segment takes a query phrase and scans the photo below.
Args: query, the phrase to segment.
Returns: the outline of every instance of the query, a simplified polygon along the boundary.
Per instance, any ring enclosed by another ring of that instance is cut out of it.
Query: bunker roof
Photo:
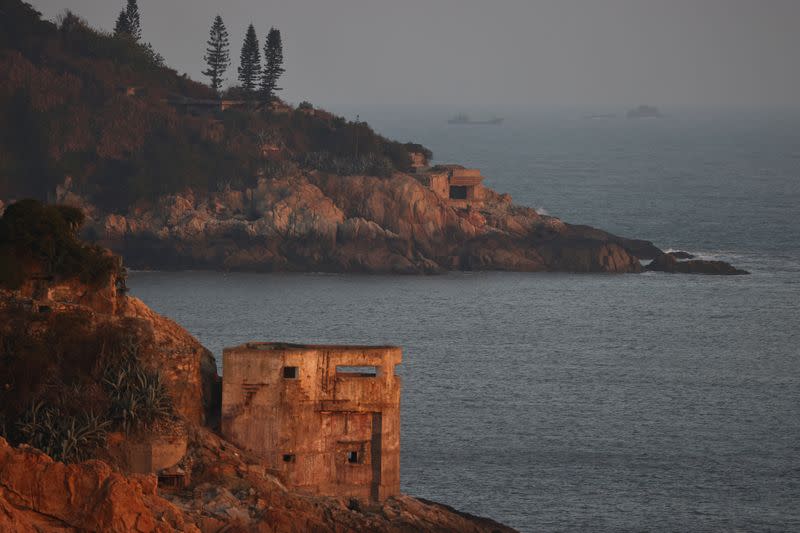
[[[249,342],[230,348],[226,348],[226,350],[248,350],[271,351],[293,351],[316,350],[347,351],[401,349],[401,346],[391,345],[360,345],[314,344],[304,344],[280,342]]]

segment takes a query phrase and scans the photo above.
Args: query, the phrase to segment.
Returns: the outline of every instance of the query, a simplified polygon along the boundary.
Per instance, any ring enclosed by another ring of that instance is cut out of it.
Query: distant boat
[[[626,115],[628,119],[651,118],[662,118],[663,116],[656,106],[641,105],[637,107],[628,111]]]
[[[493,119],[483,121],[471,120],[469,116],[465,114],[459,114],[448,120],[448,124],[461,125],[498,125],[503,123],[504,118],[497,117],[491,118]]]

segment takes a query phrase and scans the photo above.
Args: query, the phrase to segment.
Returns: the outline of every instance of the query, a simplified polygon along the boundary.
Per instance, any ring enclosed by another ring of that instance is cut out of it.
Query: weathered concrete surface
[[[401,362],[401,348],[393,347],[296,345],[276,343],[250,343],[225,350],[223,356],[222,432],[225,438],[260,456],[268,467],[289,487],[323,495],[379,500],[399,494],[400,450],[399,434],[400,378],[395,375],[394,367]],[[375,373],[355,371],[367,369]]]

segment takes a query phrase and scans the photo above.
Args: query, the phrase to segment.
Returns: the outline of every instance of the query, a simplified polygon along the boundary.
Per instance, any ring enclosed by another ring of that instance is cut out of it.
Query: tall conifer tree
[[[272,27],[268,33],[264,48],[264,58],[265,64],[263,72],[261,87],[263,97],[268,104],[274,99],[276,91],[283,90],[276,85],[280,77],[285,71],[283,67],[283,54],[281,34],[278,29]]]
[[[211,85],[215,92],[219,94],[225,72],[230,63],[229,45],[228,34],[221,16],[217,15],[212,25],[206,51],[204,58],[208,66],[207,70],[202,73],[211,79]]]
[[[129,33],[134,40],[138,42],[141,38],[141,28],[140,17],[137,0],[128,0],[125,12],[129,27]]]
[[[130,26],[127,16],[126,11],[122,10],[119,14],[115,24],[114,31],[114,35],[117,37],[126,36],[130,36],[131,33]]]
[[[239,79],[244,90],[250,95],[254,92],[258,84],[261,74],[260,52],[259,45],[255,30],[252,22],[247,29],[240,56],[240,65],[238,69]]]

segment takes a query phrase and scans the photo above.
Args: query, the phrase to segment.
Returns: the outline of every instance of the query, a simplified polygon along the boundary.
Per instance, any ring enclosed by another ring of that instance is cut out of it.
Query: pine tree
[[[129,21],[126,14],[125,10],[121,10],[115,24],[114,30],[114,34],[116,37],[129,36],[131,34]]]
[[[212,25],[206,51],[204,58],[208,66],[207,70],[203,71],[203,74],[211,79],[211,85],[214,91],[218,94],[224,79],[223,76],[227,68],[230,64],[229,43],[228,36],[223,20],[220,15],[217,15]]]
[[[248,27],[241,51],[240,62],[240,67],[238,68],[239,80],[243,88],[248,95],[252,94],[257,86],[258,81],[261,75],[260,52],[259,45],[255,30],[252,23]]]
[[[283,90],[276,85],[280,77],[285,71],[283,67],[283,56],[282,41],[280,31],[272,26],[269,32],[264,48],[264,57],[265,63],[261,85],[262,95],[268,104],[274,99],[276,91]]]
[[[126,9],[125,11],[129,27],[129,33],[134,40],[138,42],[141,37],[141,28],[140,17],[137,0],[128,0]]]

